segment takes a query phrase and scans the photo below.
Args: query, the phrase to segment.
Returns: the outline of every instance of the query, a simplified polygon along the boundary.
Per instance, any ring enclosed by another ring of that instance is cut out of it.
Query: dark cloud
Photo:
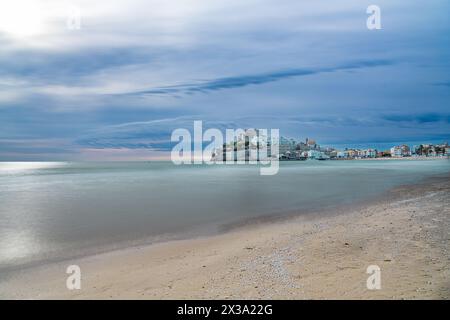
[[[433,113],[423,113],[421,114],[395,114],[383,115],[381,118],[388,121],[397,122],[406,122],[422,124],[429,123],[443,122],[444,123],[450,123],[450,115],[441,114]]]
[[[432,84],[435,86],[450,87],[450,81],[446,82],[438,82]]]
[[[128,95],[173,95],[182,94],[205,93],[213,91],[243,87],[251,85],[258,85],[291,78],[319,74],[324,73],[375,67],[386,66],[394,64],[394,60],[369,60],[367,61],[357,61],[332,67],[306,68],[295,68],[251,75],[244,75],[232,77],[228,77],[183,84],[179,85],[160,87],[147,90],[128,93]]]

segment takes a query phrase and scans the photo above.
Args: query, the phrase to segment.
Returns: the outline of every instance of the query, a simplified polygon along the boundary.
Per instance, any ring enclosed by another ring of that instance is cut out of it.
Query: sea
[[[169,161],[127,162],[0,162],[0,274],[53,261],[58,261],[132,246],[221,232],[225,226],[237,225],[264,217],[281,217],[294,212],[300,214],[319,214],[321,209],[350,204],[375,198],[397,186],[419,182],[428,177],[444,175],[450,171],[450,159],[436,160],[374,160],[320,161],[314,160],[281,162],[278,174],[271,176],[261,175],[258,165],[176,165]]]

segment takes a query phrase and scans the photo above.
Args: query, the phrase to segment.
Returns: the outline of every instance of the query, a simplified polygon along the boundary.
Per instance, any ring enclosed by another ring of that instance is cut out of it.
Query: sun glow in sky
[[[16,0],[12,1],[3,1],[0,5],[0,31],[17,38],[32,36],[41,34],[45,32],[44,23],[44,13],[42,9],[39,5],[39,2],[31,0]]]

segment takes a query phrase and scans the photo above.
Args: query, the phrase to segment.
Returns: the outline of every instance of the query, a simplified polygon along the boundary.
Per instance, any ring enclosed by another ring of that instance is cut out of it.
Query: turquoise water
[[[77,163],[65,162],[43,163],[0,163],[0,270],[13,269],[33,263],[67,258],[145,241],[156,241],[179,234],[216,231],[223,224],[271,214],[281,214],[294,210],[311,209],[363,200],[380,194],[393,186],[414,182],[429,176],[443,174],[450,171],[450,160],[443,159],[430,161],[410,161],[392,160],[370,161],[320,161],[282,162],[279,172],[276,176],[260,176],[258,167],[249,165],[175,166],[171,162],[99,163]]]

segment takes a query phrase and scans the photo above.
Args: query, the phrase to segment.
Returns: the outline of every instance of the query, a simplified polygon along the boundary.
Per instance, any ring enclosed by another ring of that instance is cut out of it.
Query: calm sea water
[[[450,160],[443,159],[430,161],[321,161],[283,162],[278,174],[274,176],[260,176],[258,167],[246,165],[240,166],[176,166],[169,162],[109,163],[74,163],[70,162],[0,163],[0,272],[35,263],[56,259],[62,259],[145,241],[155,241],[178,233],[212,231],[222,224],[270,214],[281,214],[290,210],[318,208],[336,204],[345,204],[376,196],[394,186],[414,182],[429,176],[445,173],[450,170]]]

